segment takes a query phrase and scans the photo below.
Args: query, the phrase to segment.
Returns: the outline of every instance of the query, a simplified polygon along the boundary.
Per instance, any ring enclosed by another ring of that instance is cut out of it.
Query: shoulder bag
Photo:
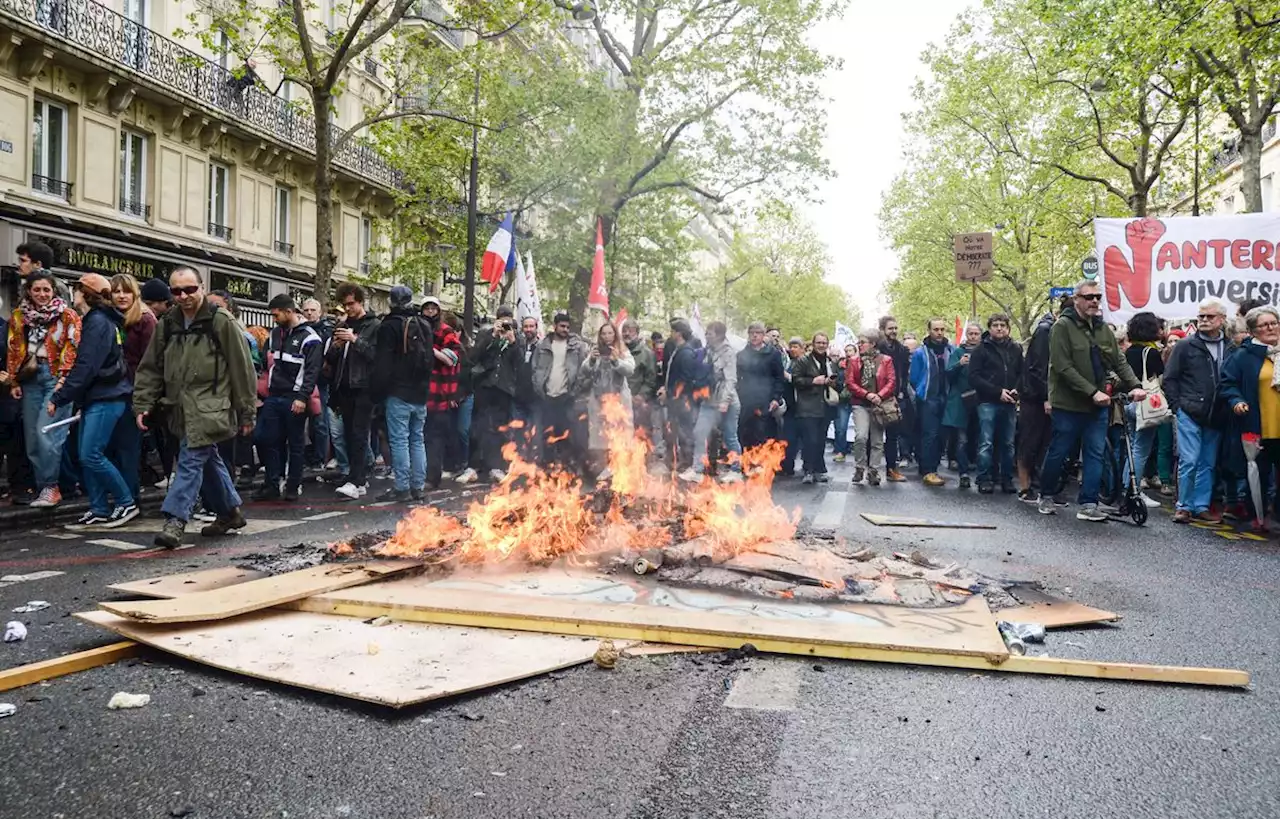
[[[1142,385],[1147,397],[1135,405],[1135,428],[1141,430],[1160,426],[1169,423],[1173,420],[1173,415],[1163,390],[1160,376],[1148,377],[1147,358],[1151,348],[1145,348],[1143,352]]]

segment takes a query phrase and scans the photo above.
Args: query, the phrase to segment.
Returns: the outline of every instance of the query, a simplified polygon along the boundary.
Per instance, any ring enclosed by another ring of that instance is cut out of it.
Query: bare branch
[[[316,64],[314,50],[309,31],[304,7],[301,0],[292,0],[292,5],[294,20],[306,70],[309,75],[309,84],[314,87],[320,84],[319,70]]]
[[[335,153],[353,138],[356,133],[376,124],[389,121],[418,117],[426,119],[444,119],[495,133],[501,129],[466,119],[447,112],[434,110],[407,110],[392,112],[370,116],[346,130],[334,142],[333,149]]]
[[[413,0],[396,0],[389,13],[361,39],[352,44],[368,16],[377,5],[380,0],[365,0],[354,22],[349,28],[340,46],[336,49],[325,80],[327,88],[332,88],[337,82],[342,71],[351,61],[365,52],[391,32],[402,20]]]
[[[630,77],[632,73],[629,61],[624,59],[623,51],[611,33],[605,29],[599,15],[591,21],[604,50],[621,73],[625,76]]]

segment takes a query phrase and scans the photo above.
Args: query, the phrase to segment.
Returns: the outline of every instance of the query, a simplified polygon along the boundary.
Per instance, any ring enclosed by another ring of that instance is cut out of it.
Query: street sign
[[[1083,260],[1081,266],[1082,273],[1084,278],[1090,280],[1094,280],[1098,277],[1099,269],[1099,263],[1097,257],[1091,255]]]
[[[1064,296],[1072,296],[1074,293],[1074,288],[1069,286],[1064,287],[1051,287],[1049,290],[1049,298],[1052,300],[1056,300]]]
[[[956,235],[954,239],[954,250],[956,277],[958,282],[984,282],[990,280],[994,268],[992,234],[988,232]]]

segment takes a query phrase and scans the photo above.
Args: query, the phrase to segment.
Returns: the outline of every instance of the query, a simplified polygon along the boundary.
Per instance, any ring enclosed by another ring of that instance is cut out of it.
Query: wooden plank
[[[470,589],[450,588],[429,578],[420,577],[322,594],[288,604],[291,609],[369,618],[385,613],[397,619],[467,626],[479,626],[558,634],[572,634],[731,649],[750,642],[765,651],[762,641],[775,647],[767,650],[811,656],[853,657],[852,648],[925,652],[940,651],[1001,659],[1009,655],[984,599],[977,597],[953,608],[925,609],[872,605],[824,606],[776,601],[753,602],[721,593],[664,590],[647,604],[614,603],[562,597],[501,593],[478,594]]]
[[[107,587],[112,590],[142,597],[168,599],[221,588],[267,577],[267,573],[231,566],[193,571],[113,584]]]
[[[1047,629],[1061,628],[1081,625],[1114,622],[1121,618],[1118,614],[1065,600],[1054,602],[1041,602],[1001,610],[995,613],[998,619],[1010,622],[1039,623]]]
[[[964,522],[951,522],[912,517],[900,517],[880,515],[863,512],[859,513],[862,518],[875,526],[896,527],[936,528],[977,529],[995,530],[997,526],[993,524],[984,524]]]
[[[420,567],[420,561],[375,561],[371,562],[327,564],[168,600],[105,602],[98,604],[101,609],[130,619],[158,623],[194,622],[223,619],[278,605],[316,594],[351,587]]]
[[[5,691],[81,671],[113,663],[121,659],[135,656],[141,647],[134,641],[124,641],[76,653],[0,671],[0,691]]]
[[[1229,687],[1244,687],[1250,685],[1250,674],[1245,670],[1136,664],[1128,663],[1058,658],[1045,656],[1023,656],[1011,655],[1004,663],[994,666],[993,670],[1061,676],[1083,677],[1101,679]]]
[[[593,639],[398,622],[378,627],[353,619],[301,612],[263,611],[234,619],[195,624],[144,624],[97,610],[75,616],[164,651],[217,668],[265,680],[397,708],[498,685],[590,661],[599,644]]]

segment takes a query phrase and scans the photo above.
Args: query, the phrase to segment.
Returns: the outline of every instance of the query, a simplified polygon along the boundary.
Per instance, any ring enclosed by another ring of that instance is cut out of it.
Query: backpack
[[[227,360],[220,341],[213,331],[213,320],[195,323],[188,327],[177,326],[180,322],[171,320],[166,317],[162,324],[164,335],[158,358],[162,360],[167,352],[168,345],[176,337],[205,337],[213,347],[214,355],[214,376],[210,389],[219,382],[219,363]],[[215,312],[215,316],[222,309],[218,308]]]
[[[403,321],[401,351],[406,360],[405,365],[407,375],[412,379],[426,380],[430,377],[432,370],[434,343],[434,334],[424,320],[418,316],[404,316]]]
[[[690,367],[689,383],[695,392],[701,389],[709,389],[714,386],[715,378],[712,356],[706,345],[692,350],[693,362]]]

